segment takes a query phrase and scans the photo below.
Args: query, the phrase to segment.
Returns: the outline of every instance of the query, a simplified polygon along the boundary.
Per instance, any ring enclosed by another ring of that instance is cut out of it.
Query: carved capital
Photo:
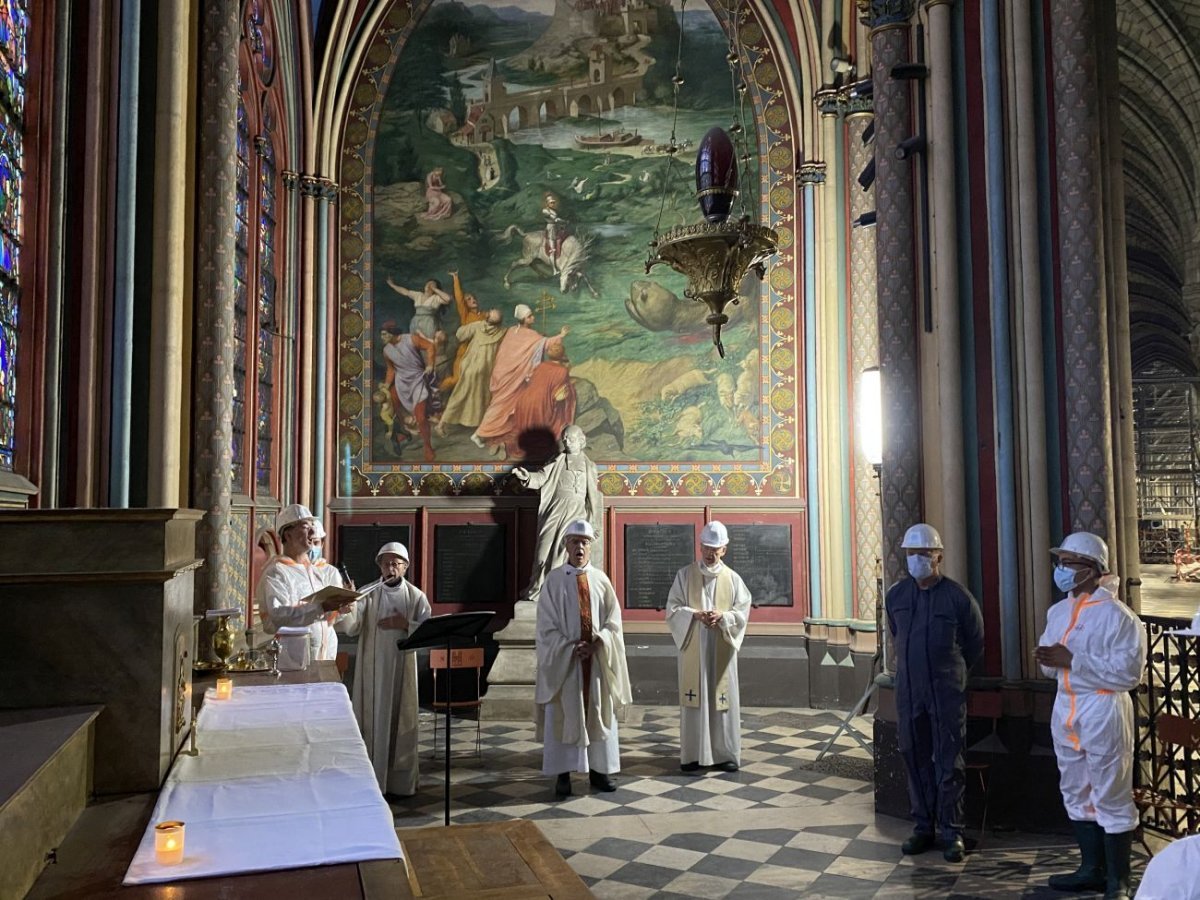
[[[826,178],[826,164],[822,162],[806,162],[801,164],[798,177],[798,181],[802,184],[816,184],[823,183]]]
[[[911,18],[914,10],[914,0],[857,0],[861,21],[872,29],[908,23]]]
[[[337,198],[339,190],[338,184],[330,179],[320,176],[305,174],[299,174],[300,190],[303,196],[331,201]]]
[[[822,88],[816,92],[814,98],[817,106],[822,115],[836,115],[840,111],[841,101],[838,90],[831,88]]]

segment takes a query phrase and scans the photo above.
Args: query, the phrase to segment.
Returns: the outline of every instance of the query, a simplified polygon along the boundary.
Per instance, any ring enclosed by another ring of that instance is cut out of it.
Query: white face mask
[[[918,581],[930,578],[933,574],[933,570],[932,557],[918,554],[911,554],[906,557],[908,571],[911,576]]]
[[[1078,573],[1074,569],[1061,565],[1057,565],[1054,569],[1054,580],[1057,587],[1064,592],[1069,592],[1075,587]]]

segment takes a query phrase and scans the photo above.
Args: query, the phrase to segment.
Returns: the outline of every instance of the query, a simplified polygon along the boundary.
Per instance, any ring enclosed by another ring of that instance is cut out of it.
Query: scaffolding
[[[1200,459],[1196,450],[1200,434],[1197,421],[1196,394],[1200,379],[1188,378],[1168,367],[1158,367],[1134,380],[1133,391],[1136,452],[1140,558],[1146,563],[1177,563],[1177,553],[1194,554],[1197,519],[1197,501],[1200,496]]]

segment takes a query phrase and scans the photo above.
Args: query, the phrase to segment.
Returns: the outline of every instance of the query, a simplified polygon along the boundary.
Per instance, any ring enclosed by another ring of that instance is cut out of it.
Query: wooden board
[[[581,879],[567,864],[534,823],[522,820],[445,826],[438,826],[398,831],[408,868],[409,897],[433,900],[457,900],[461,898],[580,898],[593,896]]]

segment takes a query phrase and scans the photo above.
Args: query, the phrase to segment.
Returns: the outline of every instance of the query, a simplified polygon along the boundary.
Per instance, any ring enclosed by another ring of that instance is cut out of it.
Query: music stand
[[[397,641],[398,650],[407,651],[435,647],[446,649],[448,658],[453,647],[474,646],[476,640],[496,615],[491,611],[479,611],[434,616],[424,621],[407,639]],[[450,826],[450,759],[451,721],[450,708],[447,706],[445,731],[446,747],[444,810],[445,825]],[[448,700],[452,686],[451,670],[448,666],[446,682]]]

